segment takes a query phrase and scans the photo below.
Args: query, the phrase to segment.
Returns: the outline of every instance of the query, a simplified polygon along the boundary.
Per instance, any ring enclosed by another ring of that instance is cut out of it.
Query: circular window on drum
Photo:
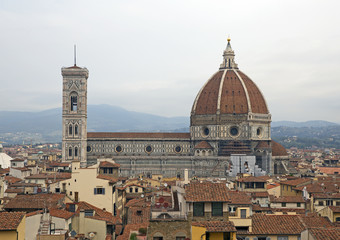
[[[117,153],[121,153],[123,150],[122,146],[121,145],[117,145],[115,148],[115,152]]]
[[[183,149],[182,148],[180,145],[177,145],[174,149],[175,152],[177,153],[181,153]]]
[[[147,145],[145,148],[145,152],[149,154],[153,151],[153,149],[151,145]]]
[[[256,132],[257,136],[261,138],[263,135],[263,130],[260,126],[259,128],[257,128]]]
[[[202,130],[202,135],[206,137],[207,136],[210,134],[210,131],[208,127],[203,127]]]
[[[87,152],[92,152],[92,147],[91,146],[87,146]]]
[[[234,126],[230,128],[230,132],[229,130],[231,136],[235,137],[239,135],[239,128],[235,126]]]

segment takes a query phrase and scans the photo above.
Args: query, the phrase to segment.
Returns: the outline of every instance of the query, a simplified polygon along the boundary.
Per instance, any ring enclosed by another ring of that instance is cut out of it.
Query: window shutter
[[[103,195],[105,195],[105,188],[103,188]]]
[[[95,187],[94,189],[94,195],[96,195],[97,194],[96,189]]]

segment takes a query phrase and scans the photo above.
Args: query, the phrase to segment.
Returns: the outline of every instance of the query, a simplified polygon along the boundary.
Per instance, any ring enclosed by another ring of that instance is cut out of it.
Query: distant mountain
[[[88,105],[88,132],[95,132],[148,131],[189,132],[190,117],[165,117],[126,110],[120,107],[108,105]],[[62,111],[60,107],[39,112],[22,112],[0,111],[0,140],[10,144],[11,143],[34,142],[32,143],[53,142],[61,142],[62,124]],[[335,123],[324,121],[312,121],[302,122],[281,121],[277,122],[272,122],[272,138],[284,145],[285,147],[296,146],[310,146],[314,145],[328,147],[336,147],[340,148],[339,135],[340,137],[340,125]]]
[[[312,121],[301,122],[287,121],[280,121],[272,122],[271,127],[279,127],[283,126],[288,127],[323,127],[336,126],[340,126],[340,124],[335,123],[326,121],[319,120],[316,120]]]

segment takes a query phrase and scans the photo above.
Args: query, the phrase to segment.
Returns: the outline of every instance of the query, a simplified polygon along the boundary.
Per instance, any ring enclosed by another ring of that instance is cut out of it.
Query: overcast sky
[[[199,90],[208,78],[218,70],[229,34],[239,68],[258,85],[265,97],[274,121],[283,120],[301,121],[312,120],[325,120],[340,123],[340,1],[313,1],[309,0],[279,1],[242,1],[136,0],[107,1],[35,0],[0,0],[0,7],[0,110],[38,111],[61,106],[62,77],[60,67],[73,65],[73,45],[77,44],[77,65],[87,67],[90,73],[88,81],[88,104],[107,104],[120,106],[126,109],[166,116],[189,116],[193,101]]]

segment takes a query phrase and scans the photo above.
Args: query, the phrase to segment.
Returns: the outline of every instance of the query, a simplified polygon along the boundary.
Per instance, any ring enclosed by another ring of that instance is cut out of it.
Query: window
[[[213,202],[212,205],[212,216],[223,216],[223,203],[221,202]]]
[[[337,217],[335,220],[336,222],[340,222],[340,217]]]
[[[333,206],[333,200],[326,200],[326,206]]]
[[[75,125],[74,132],[75,135],[78,135],[78,125]]]
[[[76,146],[75,149],[74,156],[77,157],[78,155],[78,148]]]
[[[323,206],[324,204],[324,202],[323,201],[319,201],[319,206]]]
[[[71,124],[69,126],[69,135],[72,135],[73,133],[73,128]]]
[[[278,238],[276,239],[281,240],[288,240],[288,236],[278,236]]]
[[[129,192],[132,193],[133,192],[133,188],[129,188]]]
[[[153,240],[163,240],[163,237],[153,237]]]
[[[60,193],[60,188],[55,188],[55,192],[58,193]]]
[[[337,201],[336,204],[336,206],[340,206],[340,201]]]
[[[281,203],[282,207],[286,207],[286,203]]]
[[[193,216],[204,216],[204,203],[202,202],[194,202],[193,205]]]
[[[72,157],[72,149],[73,148],[69,147],[69,157]]]
[[[138,193],[138,188],[135,188],[135,193]]]
[[[95,211],[91,210],[85,210],[85,216],[93,216],[93,212]]]
[[[301,203],[297,203],[297,207],[301,207]]]
[[[104,168],[103,171],[104,174],[107,174],[107,168]]]
[[[94,194],[97,195],[102,194],[100,195],[105,195],[105,188],[99,188],[101,187],[97,188],[94,188]]]
[[[77,111],[77,96],[73,95],[71,97],[71,111]],[[75,94],[74,92],[73,94]]]
[[[112,174],[113,172],[113,168],[109,168],[108,171],[109,169],[109,174]]]
[[[243,219],[247,217],[246,216],[247,210],[245,209],[241,209],[240,211],[241,215],[241,219],[242,217]]]

